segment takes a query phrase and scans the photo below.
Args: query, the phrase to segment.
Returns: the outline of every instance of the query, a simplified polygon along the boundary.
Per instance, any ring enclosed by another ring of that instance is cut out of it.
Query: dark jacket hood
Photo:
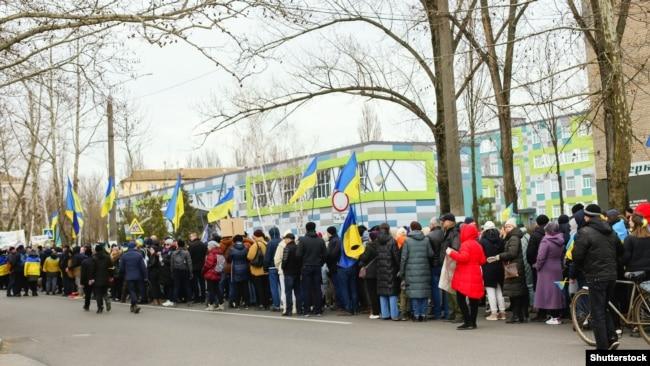
[[[485,231],[484,231],[482,235],[482,238],[488,241],[493,243],[497,243],[500,239],[500,234],[498,230],[494,229],[490,229]]]
[[[422,231],[418,230],[412,230],[408,235],[408,237],[410,237],[416,240],[423,240],[425,237]]]
[[[393,239],[392,236],[388,233],[380,232],[378,235],[377,239],[377,243],[380,245],[386,245]]]
[[[278,228],[274,226],[269,231],[269,235],[271,239],[279,239],[280,237],[280,232]]]
[[[585,225],[592,228],[598,231],[604,235],[609,236],[613,231],[610,225],[608,224],[604,221],[598,218],[593,218]]]
[[[513,236],[518,236],[516,237],[522,238],[523,236],[523,234],[521,230],[517,227],[516,227],[510,231],[511,232],[507,234],[506,239],[508,239]]]

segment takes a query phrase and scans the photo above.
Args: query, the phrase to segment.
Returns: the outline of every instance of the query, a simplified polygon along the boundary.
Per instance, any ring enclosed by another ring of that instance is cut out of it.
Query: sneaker
[[[616,341],[612,343],[611,343],[608,349],[609,350],[617,350],[620,345],[621,344],[617,341]]]
[[[506,320],[507,318],[506,313],[504,312],[499,312],[497,316],[498,320]]]
[[[225,309],[223,304],[219,304],[214,310],[215,311],[224,311]]]
[[[557,318],[551,318],[544,322],[548,325],[560,325],[563,323]]]
[[[381,317],[378,315],[371,315],[370,314],[369,319],[374,319],[372,320],[376,319],[378,319]]]
[[[105,300],[106,311],[109,312],[111,311],[111,302],[107,297]]]
[[[216,309],[214,305],[209,305],[203,310],[208,311],[215,311]]]
[[[174,302],[172,302],[168,300],[166,301],[162,304],[162,306],[167,307],[171,307],[175,305]]]
[[[499,319],[497,315],[498,314],[493,313],[491,314],[487,317],[486,316],[486,320],[491,321],[495,321],[499,320]]]

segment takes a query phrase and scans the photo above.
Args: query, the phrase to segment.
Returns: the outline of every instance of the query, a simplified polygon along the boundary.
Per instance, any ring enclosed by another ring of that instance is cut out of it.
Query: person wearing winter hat
[[[497,262],[483,264],[482,269],[483,280],[486,292],[490,310],[490,315],[485,319],[491,321],[502,320],[506,320],[506,309],[503,294],[504,272],[502,263]],[[483,226],[483,231],[479,242],[483,248],[484,253],[486,257],[495,256],[504,251],[504,242],[492,221],[487,221]]]
[[[257,304],[260,310],[269,310],[270,300],[270,288],[268,274],[265,269],[264,264],[264,259],[267,249],[267,244],[263,230],[255,230],[253,235],[254,243],[249,249],[247,253],[247,258],[250,264],[250,270],[255,290],[255,297],[257,300]]]
[[[617,276],[617,260],[623,253],[623,248],[619,239],[610,226],[602,218],[602,209],[597,204],[590,204],[584,208],[586,225],[580,229],[576,238],[572,252],[572,257],[576,267],[584,274],[589,291],[589,295],[591,306],[592,326],[598,350],[616,350],[619,345],[612,315],[609,310],[608,301],[614,301]]]
[[[546,320],[546,324],[551,325],[561,325],[560,319],[561,311],[564,305],[564,300],[562,291],[554,283],[562,280],[562,259],[564,248],[564,235],[560,230],[559,224],[554,221],[548,223],[545,227],[546,234],[542,240],[536,262],[534,266],[538,274],[534,303],[540,313],[543,309],[550,314],[550,319]]]
[[[623,264],[625,265],[628,272],[642,271],[646,271],[646,278],[650,278],[650,231],[648,231],[648,220],[637,213],[634,213],[629,220],[631,229],[630,235],[625,239],[624,246]]]
[[[218,242],[214,241],[209,241],[207,245],[208,250],[202,269],[202,275],[206,282],[207,286],[208,303],[206,311],[210,311],[223,310],[221,303],[223,299],[223,295],[219,290],[219,284],[225,265],[225,258]]]
[[[525,255],[527,263],[531,266],[532,270],[533,284],[533,291],[536,291],[537,279],[537,271],[534,265],[536,263],[540,245],[545,235],[544,227],[549,223],[549,217],[543,214],[536,217],[536,225],[531,234]],[[539,311],[536,317],[531,320],[533,321],[546,321],[546,313],[543,311]]]
[[[628,231],[626,227],[625,221],[617,209],[609,209],[606,213],[607,222],[612,228],[622,242],[623,242],[628,235]]]
[[[636,214],[646,219],[646,220],[650,222],[650,203],[646,202],[640,204],[634,209],[633,214]]]

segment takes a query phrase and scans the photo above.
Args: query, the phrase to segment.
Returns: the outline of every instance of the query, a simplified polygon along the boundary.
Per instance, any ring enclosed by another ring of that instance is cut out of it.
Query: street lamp
[[[383,206],[384,210],[385,222],[388,223],[387,216],[387,212],[385,196],[385,180],[381,174],[375,176],[374,181],[375,185],[381,188],[382,195]]]

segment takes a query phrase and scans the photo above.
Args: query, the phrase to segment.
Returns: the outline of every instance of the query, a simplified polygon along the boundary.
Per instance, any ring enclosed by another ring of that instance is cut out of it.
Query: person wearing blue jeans
[[[448,316],[448,306],[447,297],[439,288],[439,284],[441,273],[442,267],[438,266],[432,268],[432,314],[434,320],[442,319],[446,319]]]
[[[399,319],[398,296],[380,296],[381,319],[391,319],[398,322]]]
[[[353,315],[358,312],[358,303],[357,280],[358,273],[356,263],[356,261],[349,259],[355,263],[346,268],[339,266],[337,270],[338,283],[340,288],[341,301],[347,314]],[[346,313],[341,315],[347,315]]]
[[[268,276],[271,295],[272,302],[272,306],[271,311],[279,311],[280,307],[280,280],[278,270],[274,267],[270,267],[268,270]]]
[[[428,298],[410,298],[414,320],[417,319],[423,319],[426,313],[427,302]]]
[[[280,243],[283,239],[280,236],[280,232],[278,228],[274,226],[275,227],[270,228],[269,233],[270,240],[268,241],[264,258],[264,268],[267,270],[268,274],[269,287],[271,295],[271,302],[272,300],[271,309],[273,311],[280,311],[281,305],[281,288],[278,268],[276,266],[274,259]]]

